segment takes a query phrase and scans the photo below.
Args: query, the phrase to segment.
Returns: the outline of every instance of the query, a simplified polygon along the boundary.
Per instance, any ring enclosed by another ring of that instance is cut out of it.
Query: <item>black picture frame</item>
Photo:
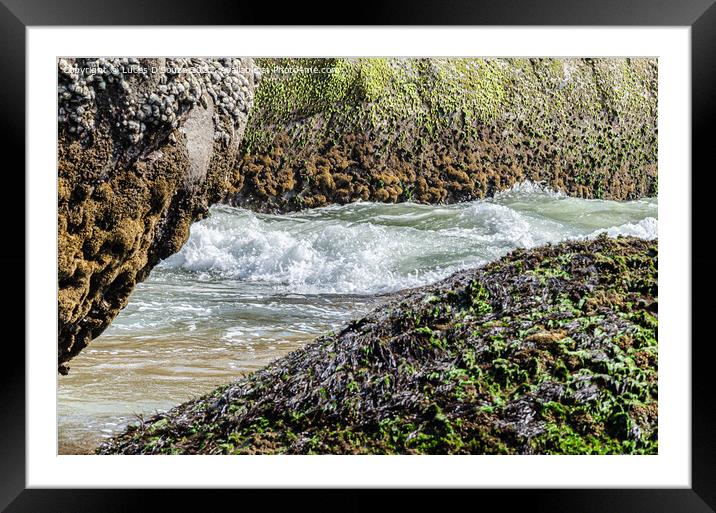
[[[292,491],[220,490],[25,489],[25,375],[24,324],[18,320],[25,318],[25,277],[19,270],[31,271],[25,264],[25,160],[25,104],[32,99],[25,97],[25,57],[26,27],[49,25],[149,25],[322,24],[319,13],[337,13],[338,5],[274,4],[203,0],[200,5],[184,0],[126,0],[119,2],[72,0],[0,0],[0,87],[2,166],[5,247],[0,254],[5,294],[3,313],[5,331],[0,376],[0,509],[9,512],[137,511],[180,508],[197,498],[206,505],[219,501],[235,505],[261,501],[275,511],[279,502],[290,501],[291,507],[308,506],[312,509],[363,510],[380,505],[384,492],[297,490]],[[615,512],[716,511],[716,407],[713,396],[710,324],[710,291],[715,289],[716,279],[708,266],[716,261],[709,250],[709,202],[716,174],[707,153],[713,145],[716,98],[716,5],[713,0],[509,0],[501,2],[456,0],[443,4],[437,0],[394,2],[362,2],[358,8],[341,16],[338,24],[483,25],[552,25],[691,26],[692,118],[692,170],[683,169],[684,179],[692,179],[692,276],[692,364],[692,489],[545,489],[449,491],[450,501],[468,500],[475,504],[497,500],[501,509],[519,507],[528,511]],[[426,490],[399,491],[403,509],[428,505],[437,498]]]

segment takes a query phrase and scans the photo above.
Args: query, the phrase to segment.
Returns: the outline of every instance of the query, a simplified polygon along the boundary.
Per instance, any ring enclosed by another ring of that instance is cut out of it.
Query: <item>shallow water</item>
[[[72,362],[70,375],[58,377],[58,429],[60,453],[90,452],[99,441],[137,418],[171,407],[254,370],[378,305],[385,293],[433,282],[455,271],[487,263],[518,247],[531,247],[567,239],[595,236],[603,232],[653,238],[657,235],[657,199],[621,202],[569,198],[528,183],[493,198],[448,206],[360,203],[284,215],[264,215],[226,206],[213,207],[209,218],[192,226],[190,239],[181,251],[160,264],[134,292],[129,304],[106,331]]]

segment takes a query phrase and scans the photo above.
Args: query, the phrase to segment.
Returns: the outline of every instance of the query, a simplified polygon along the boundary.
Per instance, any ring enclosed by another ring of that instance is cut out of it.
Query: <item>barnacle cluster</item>
[[[58,123],[68,125],[69,133],[81,136],[94,129],[100,105],[105,106],[115,128],[132,144],[138,144],[150,130],[162,128],[175,128],[179,126],[183,116],[199,103],[207,107],[210,100],[214,105],[216,138],[228,143],[231,137],[228,129],[243,125],[253,101],[253,91],[261,75],[254,72],[251,59],[230,59],[181,58],[169,59],[104,58],[58,59]]]

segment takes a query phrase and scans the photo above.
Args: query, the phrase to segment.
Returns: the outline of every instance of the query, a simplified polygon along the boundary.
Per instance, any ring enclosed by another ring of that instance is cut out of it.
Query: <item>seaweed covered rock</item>
[[[486,197],[527,179],[576,196],[622,200],[657,195],[657,64],[655,59],[397,59],[363,58],[359,59],[256,59],[263,75],[242,147],[242,155],[228,202],[263,211],[286,211],[361,200],[392,202],[448,203]]]
[[[58,64],[58,293],[59,327],[58,360],[60,372],[67,372],[67,362],[105,329],[125,304],[136,283],[143,280],[159,260],[179,250],[187,238],[190,224],[205,215],[209,205],[222,197],[229,186],[257,80],[251,59],[59,59]]]
[[[595,240],[570,242],[528,250],[518,250],[482,268],[460,272],[436,284],[402,293],[367,316],[292,353],[261,370],[198,399],[132,426],[97,449],[101,453],[230,453],[348,453],[595,454],[652,454],[657,452],[657,241],[602,236]]]

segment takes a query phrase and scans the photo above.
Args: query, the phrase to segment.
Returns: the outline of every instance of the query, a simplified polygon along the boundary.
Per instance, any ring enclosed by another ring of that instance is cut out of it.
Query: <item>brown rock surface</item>
[[[126,304],[133,287],[147,276],[153,266],[179,249],[187,239],[191,223],[205,216],[209,205],[222,197],[232,178],[235,160],[258,79],[253,73],[251,59],[59,59],[58,214],[58,299],[59,321],[58,363],[61,374],[68,372],[67,362],[103,331]]]
[[[264,74],[250,119],[235,182],[236,190],[229,198],[230,203],[264,211],[284,211],[364,200],[386,202],[451,203],[486,197],[529,179],[579,197],[624,200],[657,195],[657,62],[652,59],[487,59],[433,58],[429,59],[363,58],[358,59],[256,59]]]

